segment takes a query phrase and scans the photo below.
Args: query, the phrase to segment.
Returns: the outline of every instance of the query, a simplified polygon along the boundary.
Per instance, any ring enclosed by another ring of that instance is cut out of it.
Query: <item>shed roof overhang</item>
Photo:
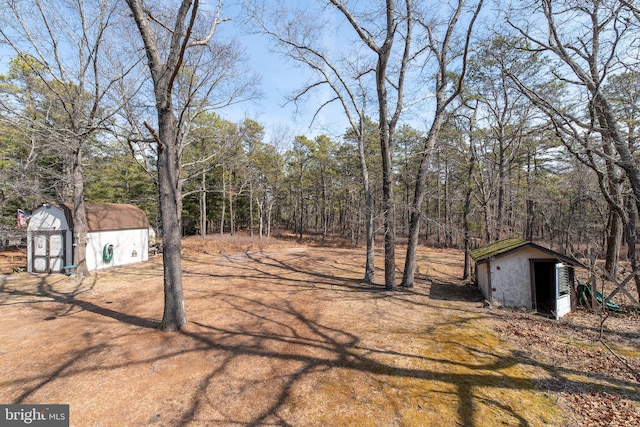
[[[493,259],[501,257],[522,249],[529,248],[533,248],[552,256],[564,263],[574,266],[586,267],[576,259],[531,242],[515,238],[508,238],[492,243],[476,249],[470,252],[472,259],[478,264],[489,261]]]

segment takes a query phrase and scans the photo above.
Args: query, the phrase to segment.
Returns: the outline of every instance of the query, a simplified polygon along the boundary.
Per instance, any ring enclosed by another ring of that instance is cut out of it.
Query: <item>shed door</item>
[[[558,319],[571,311],[570,286],[571,285],[569,271],[568,267],[561,263],[555,265],[556,298],[556,303],[555,318]]]
[[[548,314],[552,314],[556,309],[555,271],[555,264],[558,262],[554,260],[532,260],[533,274],[533,290],[532,294],[533,298],[532,308],[542,313]]]
[[[40,232],[32,235],[32,248],[33,252],[32,261],[32,271],[36,273],[54,273],[61,272],[65,264],[64,259],[65,239],[62,231],[50,231],[46,232]]]

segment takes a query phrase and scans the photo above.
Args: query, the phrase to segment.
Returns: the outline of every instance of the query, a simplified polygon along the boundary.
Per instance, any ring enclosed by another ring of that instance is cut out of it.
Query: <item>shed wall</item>
[[[491,287],[496,290],[491,292],[492,302],[501,305],[509,307],[525,307],[532,310],[531,280],[530,263],[530,259],[545,259],[554,260],[555,257],[534,248],[524,248],[496,258],[490,263],[490,269]]]
[[[489,301],[490,300],[489,285],[488,268],[491,263],[482,263],[477,265],[477,280],[478,286],[485,299]]]
[[[28,272],[34,272],[34,258],[37,272],[62,272],[62,266],[73,263],[72,226],[68,220],[64,210],[56,206],[46,205],[34,211],[28,225],[27,254],[27,268]],[[92,271],[103,268],[129,264],[148,260],[149,232],[145,216],[144,221],[138,221],[145,227],[137,229],[125,229],[102,231],[89,231],[88,238],[86,260],[88,270]],[[55,231],[55,234],[62,233],[64,237],[64,262],[59,258],[52,258],[49,265],[45,264],[45,260],[50,259],[47,255],[61,239],[55,236],[51,236]],[[144,215],[139,209],[125,204],[123,209],[118,205],[95,205],[111,209],[120,208],[119,212],[126,208],[127,212]],[[113,259],[109,262],[103,262],[103,249],[108,243],[114,246]],[[99,211],[93,215],[99,215]]]
[[[86,261],[89,270],[91,271],[114,266],[119,266],[148,260],[148,255],[149,239],[148,228],[143,229],[138,229],[90,232],[88,235],[89,239],[87,247]],[[113,259],[109,262],[103,261],[103,252],[105,245],[113,245]]]

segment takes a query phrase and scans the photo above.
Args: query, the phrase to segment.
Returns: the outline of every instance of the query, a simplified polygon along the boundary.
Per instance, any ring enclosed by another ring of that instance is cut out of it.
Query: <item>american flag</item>
[[[17,211],[17,222],[18,228],[23,228],[27,226],[27,220],[32,216],[19,208]]]

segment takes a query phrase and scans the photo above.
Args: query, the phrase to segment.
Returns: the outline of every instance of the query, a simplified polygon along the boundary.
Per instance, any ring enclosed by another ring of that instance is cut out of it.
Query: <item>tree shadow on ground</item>
[[[246,278],[259,293],[250,297],[245,289],[230,283],[228,274],[210,274],[211,282],[201,283],[206,274],[187,265],[186,276],[196,277],[202,292],[196,297],[210,302],[202,312],[193,313],[190,327],[176,334],[167,335],[167,344],[159,355],[143,355],[132,361],[105,361],[96,365],[89,362],[110,343],[86,342],[82,348],[66,354],[63,362],[51,366],[39,376],[17,380],[29,384],[16,398],[14,403],[24,402],[37,391],[60,380],[135,366],[143,367],[164,360],[178,366],[189,355],[202,355],[203,365],[194,366],[195,376],[188,405],[168,419],[150,419],[168,425],[298,425],[290,411],[303,383],[318,384],[319,378],[333,378],[349,387],[351,378],[365,378],[374,381],[381,396],[378,401],[364,383],[348,401],[355,405],[363,403],[363,397],[387,405],[398,421],[402,416],[401,410],[391,404],[397,399],[396,390],[408,385],[404,393],[426,401],[440,398],[455,401],[455,419],[448,422],[469,427],[487,424],[478,420],[479,407],[489,408],[489,412],[520,426],[536,425],[525,410],[487,393],[487,389],[544,394],[545,390],[570,390],[575,393],[587,393],[596,389],[618,396],[640,396],[638,384],[542,363],[520,352],[487,348],[485,342],[474,348],[462,341],[463,335],[476,333],[478,313],[464,313],[464,309],[439,310],[419,331],[404,323],[405,319],[394,319],[394,310],[427,310],[430,300],[478,301],[477,294],[452,283],[431,283],[428,293],[418,290],[385,292],[381,285],[364,284],[348,275],[349,269],[339,264],[333,273],[313,269],[314,262],[299,256],[283,259],[275,255],[251,254],[240,263],[236,279]],[[33,293],[2,288],[7,297],[3,304],[22,298],[53,303],[52,314],[58,317],[72,317],[80,311],[86,311],[141,328],[155,327],[157,322],[138,316],[107,309],[94,302],[90,294],[96,283],[80,283],[74,288],[60,290],[43,280]],[[323,317],[323,307],[348,298],[360,301],[377,310],[382,303],[389,303],[392,311],[371,311],[380,317],[368,319],[372,327],[381,319],[395,328],[382,327],[379,333],[387,336],[383,344],[372,341],[367,330],[355,328],[357,317],[343,324]],[[240,415],[235,409],[219,406],[222,385],[230,402],[234,399],[251,408]],[[544,374],[544,382],[513,372],[514,367],[534,368]],[[271,387],[260,395],[261,399],[243,400],[252,388],[261,389],[263,382],[271,382]],[[236,372],[237,366],[255,366],[266,365],[268,369]],[[190,344],[179,347],[175,343],[181,339]],[[344,397],[329,395],[333,400]],[[452,350],[445,354],[441,348]]]
[[[426,277],[430,283],[429,290],[429,295],[432,300],[455,301],[480,302],[484,300],[483,296],[476,286],[464,283],[457,283],[439,279]]]
[[[286,333],[262,330],[220,328],[207,323],[194,322],[199,331],[182,331],[183,335],[205,346],[200,351],[215,351],[225,353],[225,364],[234,358],[257,358],[294,364],[296,369],[287,372],[275,398],[250,419],[236,419],[230,412],[227,418],[216,422],[250,426],[267,425],[289,425],[281,412],[291,399],[296,385],[306,377],[335,370],[360,373],[376,377],[391,388],[395,387],[396,380],[426,381],[449,385],[454,389],[458,406],[459,425],[470,426],[479,425],[475,412],[478,404],[486,405],[518,421],[516,425],[527,426],[533,424],[510,405],[487,397],[481,391],[486,385],[506,391],[538,390],[536,383],[530,379],[504,373],[516,365],[540,368],[550,377],[544,382],[547,390],[571,390],[584,393],[594,387],[603,387],[602,382],[608,379],[573,370],[546,365],[515,351],[505,354],[489,351],[484,351],[458,344],[453,340],[448,343],[458,348],[460,353],[475,356],[476,362],[465,362],[363,345],[359,336],[345,330],[323,325],[295,308],[292,303],[277,307],[257,301],[237,300],[237,309],[248,315],[261,306],[274,313],[274,317],[288,319],[285,323],[262,314],[260,321],[280,325]],[[184,412],[179,424],[183,425],[194,421],[203,422],[199,415],[208,403],[203,395],[223,379],[216,377],[223,371],[219,367],[208,375],[192,398],[192,405]],[[626,395],[638,385],[628,382],[611,381],[605,387],[610,394]],[[416,361],[415,367],[400,367],[390,361],[399,359]],[[426,362],[442,366],[441,370],[420,368]]]
[[[46,275],[41,277],[34,289],[19,289],[7,287],[4,282],[0,288],[1,301],[0,306],[12,304],[29,305],[51,302],[61,304],[48,311],[51,314],[42,320],[53,320],[58,317],[65,317],[80,310],[90,312],[138,327],[149,328],[155,328],[159,326],[159,322],[146,318],[121,312],[101,306],[87,299],[78,298],[80,295],[90,293],[96,285],[97,279],[95,275],[79,279],[74,279],[67,277],[62,277],[52,283]],[[72,283],[72,286],[67,286],[63,289],[56,287],[60,282]],[[11,297],[18,301],[10,301]]]
[[[246,316],[255,317],[255,325],[270,325],[276,328],[258,329],[224,329],[207,322],[193,321],[200,331],[182,331],[184,335],[200,343],[210,350],[223,351],[230,357],[256,357],[297,364],[297,368],[286,375],[277,397],[271,404],[249,420],[234,419],[231,415],[225,422],[251,426],[268,424],[289,425],[280,413],[295,393],[295,386],[309,376],[334,370],[350,371],[388,378],[443,383],[455,387],[461,425],[472,426],[477,424],[473,408],[481,403],[507,413],[516,420],[518,425],[530,425],[529,421],[511,407],[495,399],[485,397],[477,390],[489,384],[500,389],[540,391],[534,380],[501,373],[515,365],[536,367],[544,371],[550,378],[545,381],[546,390],[561,390],[572,389],[578,392],[586,392],[594,387],[602,387],[602,381],[610,383],[606,387],[609,392],[622,396],[633,390],[635,384],[589,375],[583,372],[543,364],[516,351],[506,354],[483,351],[457,344],[454,337],[448,344],[459,347],[460,351],[473,355],[488,363],[466,363],[444,358],[430,358],[423,355],[372,347],[361,343],[361,338],[348,330],[328,326],[297,309],[290,301],[268,304],[236,295],[231,306]],[[257,269],[250,277],[267,277],[279,281],[282,287],[313,289],[326,286],[334,292],[369,293],[369,298],[402,298],[418,292],[387,293],[381,285],[361,283],[357,280],[300,267],[292,260],[287,261],[266,255],[246,254],[252,263],[244,267]],[[432,280],[429,297],[436,300],[483,301],[478,290],[470,286]],[[417,368],[400,368],[386,359],[410,360],[453,366],[453,371]],[[181,419],[181,424],[197,420],[206,403],[197,392],[193,397],[192,406]],[[242,344],[227,344],[236,337],[250,340]],[[206,379],[209,386],[216,383],[215,374]],[[460,325],[461,319],[439,324]],[[306,278],[287,276],[291,273],[306,274]],[[288,351],[272,350],[282,345],[287,346]],[[319,353],[324,356],[309,356]],[[574,379],[582,375],[585,379]]]

